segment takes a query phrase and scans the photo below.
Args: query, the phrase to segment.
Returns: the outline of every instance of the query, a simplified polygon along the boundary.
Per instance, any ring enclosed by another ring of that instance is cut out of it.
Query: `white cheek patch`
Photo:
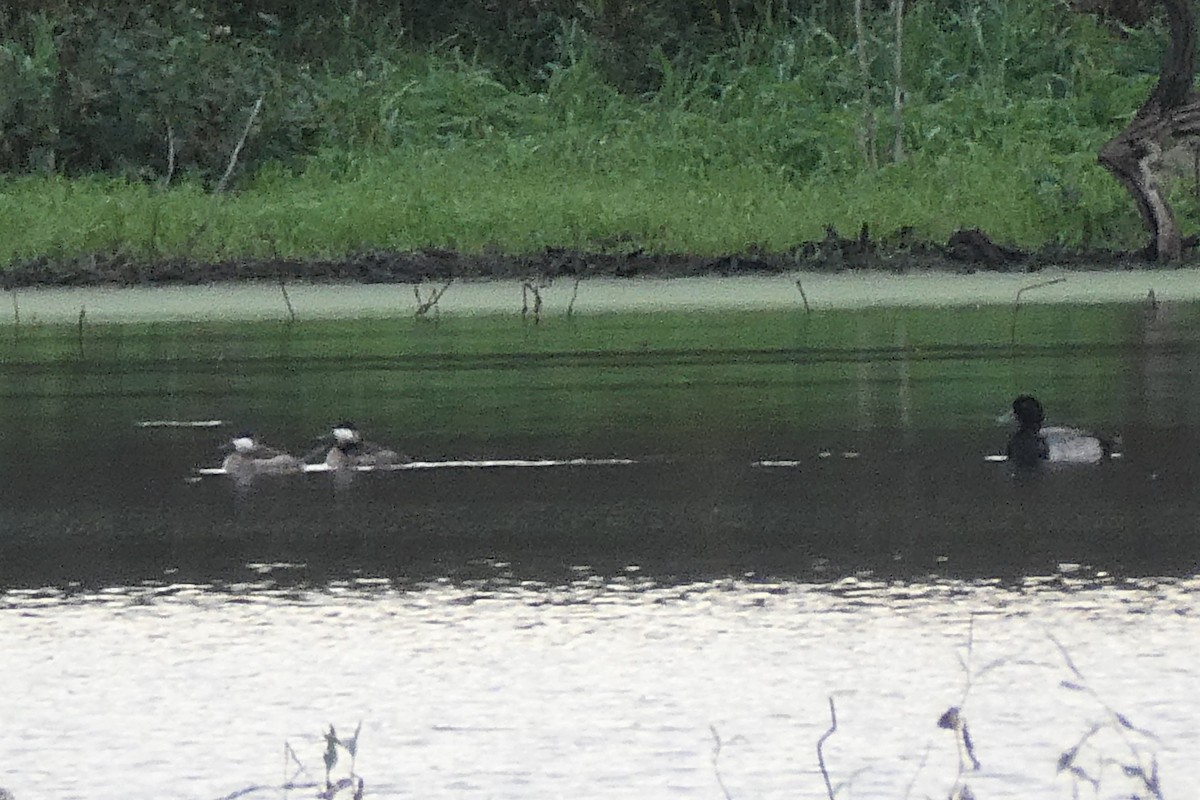
[[[345,444],[355,442],[358,438],[357,432],[354,429],[342,427],[335,427],[332,432],[334,438],[338,443]]]
[[[246,453],[255,449],[255,443],[253,439],[249,437],[238,437],[232,440],[232,444],[235,450],[242,453]]]

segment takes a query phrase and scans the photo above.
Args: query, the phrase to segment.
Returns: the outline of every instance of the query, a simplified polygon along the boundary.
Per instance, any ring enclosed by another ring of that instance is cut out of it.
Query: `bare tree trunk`
[[[1151,236],[1148,249],[1158,261],[1177,261],[1182,253],[1182,236],[1172,209],[1163,192],[1157,173],[1163,153],[1178,139],[1200,134],[1200,94],[1194,91],[1196,30],[1192,0],[1162,0],[1166,8],[1171,38],[1157,85],[1126,128],[1101,148],[1098,161],[1113,174],[1132,196]]]
[[[854,16],[857,39],[858,58],[861,72],[862,83],[863,129],[860,140],[864,155],[870,168],[875,169],[878,165],[876,146],[876,127],[872,105],[870,67],[867,49],[867,41],[862,0],[854,0]]]
[[[904,0],[893,0],[895,20],[894,41],[893,109],[894,134],[892,158],[894,162],[900,162],[903,158],[903,142],[902,138],[903,126],[903,85],[902,81],[903,71],[903,26]]]

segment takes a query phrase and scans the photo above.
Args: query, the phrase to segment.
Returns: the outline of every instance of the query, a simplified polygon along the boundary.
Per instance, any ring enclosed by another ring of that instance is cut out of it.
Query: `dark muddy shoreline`
[[[411,283],[457,279],[502,279],[549,280],[560,277],[680,277],[778,274],[798,270],[823,272],[874,270],[892,273],[925,272],[970,273],[979,271],[1035,272],[1048,265],[1080,270],[1114,270],[1144,268],[1153,264],[1146,253],[1047,246],[1031,251],[996,243],[978,229],[959,230],[944,243],[917,238],[907,228],[874,240],[865,224],[858,237],[847,239],[831,228],[823,240],[804,243],[792,251],[775,253],[755,251],[717,256],[646,253],[640,250],[595,252],[551,248],[531,254],[468,253],[432,248],[414,251],[366,251],[337,258],[276,258],[248,257],[214,262],[178,257],[147,259],[125,255],[96,253],[65,260],[44,257],[11,263],[0,275],[4,289],[31,287],[191,285],[219,282],[294,280],[318,282]]]

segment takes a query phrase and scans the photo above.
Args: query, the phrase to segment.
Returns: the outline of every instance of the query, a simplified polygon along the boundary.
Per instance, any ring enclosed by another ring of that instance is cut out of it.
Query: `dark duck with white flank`
[[[1056,426],[1044,427],[1045,409],[1036,398],[1030,395],[1021,395],[1015,399],[1012,406],[1013,414],[1018,426],[1009,439],[1006,452],[1010,461],[1021,466],[1035,466],[1043,462],[1059,463],[1092,464],[1108,459],[1113,454],[1113,440],[1075,428]]]

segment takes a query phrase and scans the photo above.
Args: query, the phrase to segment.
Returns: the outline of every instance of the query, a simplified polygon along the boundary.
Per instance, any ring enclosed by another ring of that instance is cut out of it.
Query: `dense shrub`
[[[130,6],[116,11],[87,6],[57,17],[39,12],[19,18],[0,47],[0,82],[8,88],[0,105],[0,169],[13,172],[40,171],[73,174],[104,172],[140,177],[163,177],[171,169],[212,178],[223,170],[259,96],[266,97],[251,162],[288,156],[303,149],[307,134],[307,107],[311,103],[302,73],[282,67],[264,47],[234,36],[228,26],[213,23],[203,12],[184,2],[164,7]]]
[[[160,0],[148,3],[52,0],[9,0],[0,13],[0,173],[105,173],[147,180],[190,173],[210,185],[220,177],[259,97],[265,100],[238,163],[243,172],[321,152],[434,146],[533,135],[560,142],[567,157],[600,158],[595,141],[612,145],[627,134],[656,157],[689,162],[689,170],[749,161],[790,177],[857,169],[854,140],[863,89],[849,4],[843,0],[400,0],[364,0],[235,2]],[[904,133],[909,149],[937,154],[963,140],[997,145],[1014,132],[1038,127],[1032,113],[1051,115],[1054,147],[1094,146],[1099,131],[1110,130],[1133,109],[1154,75],[1163,39],[1160,32],[1119,31],[1071,11],[1069,3],[1040,0],[909,0],[903,62],[909,112]],[[887,138],[893,73],[890,0],[868,0],[870,97]],[[1081,3],[1128,19],[1140,12],[1135,0]]]

